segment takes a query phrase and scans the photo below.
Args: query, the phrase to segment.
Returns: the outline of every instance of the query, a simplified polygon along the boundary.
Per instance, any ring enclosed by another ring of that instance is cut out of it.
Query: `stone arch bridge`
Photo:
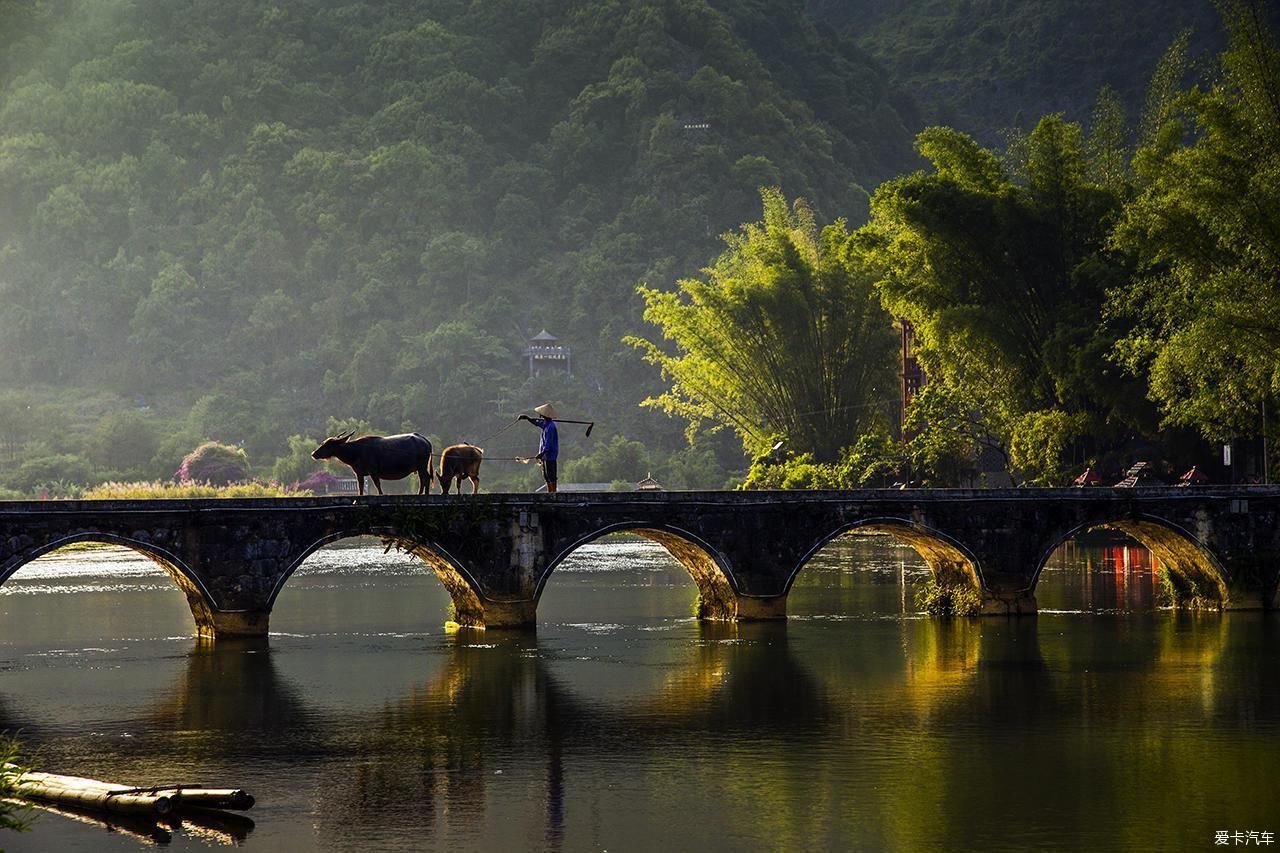
[[[941,583],[970,585],[981,593],[984,614],[1034,614],[1036,581],[1051,552],[1079,532],[1103,525],[1122,530],[1147,545],[1166,567],[1178,593],[1199,606],[1236,609],[1273,607],[1280,570],[1280,487],[1212,487],[1195,489],[868,490],[807,492],[686,492],[398,497],[245,499],[241,500],[0,502],[0,583],[39,555],[78,541],[130,546],[162,565],[185,593],[202,636],[265,635],[273,602],[292,574],[314,550],[342,538],[372,534],[418,556],[433,569],[452,596],[459,623],[472,626],[533,627],[539,597],[556,566],[577,547],[609,533],[630,531],[660,543],[690,572],[700,592],[699,614],[706,619],[784,619],[788,592],[809,558],[835,537],[851,531],[888,533],[918,550]]]

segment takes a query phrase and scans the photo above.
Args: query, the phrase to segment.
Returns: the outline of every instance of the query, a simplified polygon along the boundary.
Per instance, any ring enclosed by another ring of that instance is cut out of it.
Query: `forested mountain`
[[[682,426],[635,404],[665,387],[624,338],[650,335],[637,285],[663,290],[702,268],[724,248],[719,235],[758,217],[761,186],[805,199],[817,222],[864,221],[870,193],[883,181],[921,166],[911,139],[929,121],[952,121],[981,138],[1061,108],[1078,119],[1105,83],[1136,104],[1160,52],[1184,26],[1196,27],[1198,46],[1222,39],[1209,0],[1108,4],[1093,0],[919,0],[901,4],[867,0],[623,0],[293,0],[275,5],[256,0],[0,0],[0,420],[0,454],[31,463],[20,477],[11,463],[0,484],[26,490],[42,479],[168,475],[196,441],[211,438],[243,444],[258,465],[301,448],[333,418],[383,431],[414,428],[446,441],[483,439],[509,421],[499,416],[547,399],[602,421],[597,439],[625,436],[674,452]],[[529,337],[544,327],[573,349],[574,375],[529,379],[521,353]],[[147,434],[121,461],[121,437]]]
[[[247,443],[255,458],[281,450],[289,433],[319,434],[327,416],[365,419],[378,429],[415,428],[453,440],[489,432],[503,397],[509,410],[550,396],[596,413],[666,425],[633,405],[658,379],[620,340],[642,326],[638,281],[664,287],[714,256],[719,234],[754,216],[764,184],[808,198],[823,218],[861,214],[876,183],[914,162],[909,143],[919,119],[879,67],[855,47],[815,28],[799,2],[440,0],[433,2],[89,0],[8,0],[3,5],[0,122],[0,353],[7,386],[104,389],[178,417],[195,405],[202,436]],[[576,380],[528,388],[520,350],[544,326],[573,348]]]
[[[1191,50],[1196,56],[1220,49],[1226,40],[1212,0],[913,0],[807,0],[811,15],[862,46],[885,66],[895,80],[918,100],[927,121],[951,126],[992,142],[1005,127],[1028,130],[1042,115],[1060,112],[1075,120],[1086,119],[1101,86],[1116,88],[1133,117],[1141,111],[1147,81],[1158,58],[1182,30],[1192,29]]]

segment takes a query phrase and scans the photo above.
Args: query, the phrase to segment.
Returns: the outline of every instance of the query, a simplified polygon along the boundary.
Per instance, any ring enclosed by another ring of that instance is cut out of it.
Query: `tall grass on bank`
[[[918,586],[915,595],[916,606],[926,613],[936,616],[950,616],[963,617],[980,615],[982,605],[981,593],[971,586],[963,584],[943,584],[931,577]]]
[[[86,489],[80,496],[83,500],[135,500],[158,499],[227,498],[288,497],[304,497],[313,495],[309,490],[291,491],[277,484],[248,482],[219,486],[197,483],[156,482],[108,482]]]
[[[29,812],[31,807],[13,799],[17,781],[26,772],[31,769],[21,754],[21,748],[18,742],[7,735],[0,735],[0,830],[27,831],[30,826]]]

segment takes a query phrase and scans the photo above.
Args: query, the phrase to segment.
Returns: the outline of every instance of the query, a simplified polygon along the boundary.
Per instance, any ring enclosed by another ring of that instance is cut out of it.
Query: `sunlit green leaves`
[[[647,339],[630,339],[672,384],[668,392],[646,403],[689,420],[692,432],[703,422],[735,429],[748,452],[756,455],[781,436],[795,452],[809,451],[827,462],[883,418],[890,392],[893,338],[888,320],[874,299],[870,278],[859,257],[849,251],[847,228],[842,221],[819,230],[809,207],[800,201],[791,209],[777,189],[762,191],[763,219],[725,236],[726,250],[704,271],[706,279],[682,279],[678,293],[641,287],[647,317],[677,349],[673,355]]]
[[[1129,411],[1084,378],[1103,370],[1115,334],[1101,318],[1107,286],[1124,281],[1124,261],[1107,250],[1108,229],[1121,208],[1124,187],[1115,183],[1113,151],[1100,148],[1090,159],[1079,126],[1049,115],[1004,159],[954,130],[939,127],[922,133],[917,145],[935,169],[883,184],[872,199],[872,222],[858,233],[857,240],[880,270],[879,291],[890,312],[912,324],[930,387],[916,402],[917,439],[912,444],[923,468],[939,473],[949,455],[972,459],[984,443],[1008,452],[1012,446],[1038,451],[1016,453],[1016,465],[1033,478],[1052,482],[1062,474],[1053,458],[1068,442],[1042,443],[1045,423],[1074,425],[1054,432],[1075,439],[1091,431],[1096,439],[1109,422],[1128,420]],[[935,409],[929,417],[919,415],[925,406]]]
[[[1116,245],[1137,253],[1144,266],[1133,288],[1115,292],[1111,307],[1117,315],[1135,319],[1137,328],[1121,342],[1118,352],[1133,371],[1150,373],[1152,390],[1170,423],[1196,427],[1209,438],[1225,439],[1258,431],[1262,406],[1280,390],[1280,188],[1280,48],[1253,8],[1233,2],[1224,7],[1232,41],[1221,61],[1221,77],[1209,88],[1188,91],[1160,113],[1164,120],[1135,159],[1144,188],[1129,208],[1115,236]],[[1195,136],[1183,137],[1194,126]]]

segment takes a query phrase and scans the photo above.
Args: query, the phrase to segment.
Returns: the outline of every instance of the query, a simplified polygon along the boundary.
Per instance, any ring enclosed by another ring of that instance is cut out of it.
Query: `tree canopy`
[[[801,199],[790,208],[780,190],[762,190],[763,218],[723,237],[727,249],[704,271],[705,279],[681,279],[678,293],[641,287],[646,306],[645,316],[676,346],[673,354],[644,338],[630,338],[672,383],[669,391],[645,403],[687,418],[693,430],[703,421],[735,429],[749,454],[760,454],[780,438],[795,452],[811,452],[821,461],[834,461],[841,449],[884,420],[894,403],[893,354],[896,338],[872,288],[872,278],[850,246],[847,225],[843,220],[819,229],[811,208]]]
[[[910,145],[924,111],[975,132],[929,131],[918,148],[937,174],[899,177],[880,193],[879,229],[898,216],[920,245],[856,242],[841,250],[859,289],[873,266],[894,311],[936,314],[922,325],[929,359],[966,334],[976,346],[970,362],[932,368],[957,380],[924,395],[934,419],[969,425],[1050,480],[1047,446],[1079,453],[1109,430],[1148,430],[1143,397],[1148,370],[1169,420],[1215,433],[1239,429],[1259,397],[1265,365],[1255,359],[1235,376],[1227,361],[1188,384],[1227,381],[1234,414],[1213,413],[1211,396],[1176,398],[1182,370],[1209,369],[1212,335],[1178,308],[1119,287],[1136,261],[1151,286],[1196,275],[1171,260],[1176,228],[1163,236],[1141,207],[1157,208],[1216,146],[1236,157],[1268,132],[1231,99],[1260,89],[1234,69],[1183,97],[1177,63],[1163,66],[1135,172],[1130,163],[1130,114],[1158,46],[1188,24],[1201,27],[1179,43],[1190,54],[1215,40],[1200,0],[1144,5],[1131,25],[1103,3],[918,0],[904,4],[697,0],[522,2],[307,0],[272,7],[245,0],[214,4],[152,0],[11,0],[0,7],[0,357],[4,358],[0,488],[21,491],[114,477],[166,477],[190,450],[210,438],[243,447],[262,468],[303,473],[297,443],[333,417],[385,433],[413,429],[446,443],[494,436],[518,409],[552,398],[645,444],[647,459],[685,459],[689,476],[667,468],[667,480],[716,485],[744,461],[719,440],[682,450],[679,425],[636,402],[663,396],[663,381],[622,339],[647,334],[636,282],[665,293],[722,250],[717,236],[757,217],[760,186],[805,199],[813,222],[866,221],[873,187],[921,165]],[[828,414],[843,391],[826,390],[819,404],[769,403],[754,429],[781,434],[826,462],[869,425]],[[531,334],[545,327],[573,349],[573,374],[531,375],[522,355]],[[1215,213],[1222,251],[1237,253],[1242,276],[1266,271],[1267,257],[1246,257],[1266,217],[1237,225]],[[1100,83],[1108,84],[1088,128],[1058,117],[996,149],[999,127],[1065,108],[1077,120]],[[1268,211],[1270,189],[1223,154],[1218,194],[1241,193]],[[901,294],[912,254],[944,263],[923,273],[952,283]],[[970,213],[1010,247],[1004,257],[981,246]],[[813,361],[786,384],[830,382]],[[1107,352],[1120,338],[1132,377],[1124,380]],[[1117,293],[1105,318],[1091,322],[1100,290]],[[813,350],[803,323],[791,323],[794,351]],[[947,287],[972,274],[974,290],[947,303]],[[1234,46],[1227,65],[1267,70]],[[1064,74],[1064,55],[1098,56]],[[610,434],[573,449],[590,455]],[[841,36],[852,13],[862,25]]]
[[[289,435],[318,433],[327,416],[364,418],[379,432],[413,428],[451,441],[490,434],[516,409],[550,396],[578,404],[596,417],[635,417],[634,404],[659,386],[620,339],[643,328],[636,281],[667,287],[715,253],[716,235],[754,216],[758,187],[778,184],[830,217],[864,211],[870,188],[908,163],[913,107],[873,61],[784,0],[739,5],[701,0],[470,2],[307,0],[286,4],[84,0],[52,5],[18,0],[3,6],[0,119],[0,348],[7,384],[23,388],[88,389],[117,395],[119,408],[144,407],[173,435],[202,399],[211,399],[194,438],[242,443],[256,460],[282,453]],[[574,378],[531,385],[521,353],[531,335],[545,326],[574,349]],[[680,434],[661,417],[640,415],[647,442],[678,446]]]
[[[921,133],[916,147],[934,168],[883,184],[872,199],[872,220],[858,235],[859,244],[880,271],[878,289],[889,311],[911,323],[930,385],[919,404],[935,408],[922,427],[921,443],[935,440],[930,431],[956,432],[955,423],[978,419],[990,444],[1004,450],[1013,466],[1034,480],[1053,481],[1062,475],[1055,454],[1044,454],[1045,441],[1060,450],[1090,433],[1095,437],[1142,419],[1143,386],[1126,379],[1109,357],[1119,331],[1101,318],[1108,291],[1126,282],[1128,260],[1109,249],[1108,236],[1125,200],[1126,184],[1116,173],[1112,149],[1095,136],[1114,131],[1103,121],[1089,140],[1080,125],[1050,115],[1004,153],[986,149],[966,135],[945,127]],[[937,407],[945,402],[957,410],[947,417]],[[1097,112],[1104,117],[1112,109],[1104,102]]]
[[[1169,105],[1152,138],[1134,160],[1143,189],[1127,209],[1114,243],[1141,258],[1141,272],[1131,288],[1115,292],[1114,313],[1134,319],[1134,327],[1121,343],[1120,353],[1134,373],[1149,374],[1153,393],[1170,423],[1191,426],[1217,440],[1258,433],[1262,407],[1280,391],[1280,49],[1257,8],[1231,2],[1224,7],[1232,41],[1209,85],[1191,88]]]

